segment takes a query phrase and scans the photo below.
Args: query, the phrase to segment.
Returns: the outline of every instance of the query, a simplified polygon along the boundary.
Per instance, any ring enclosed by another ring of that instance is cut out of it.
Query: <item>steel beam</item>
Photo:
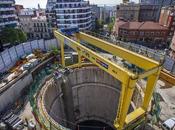
[[[150,69],[151,68],[155,67],[159,65],[159,63],[155,61],[144,56],[138,54],[129,50],[123,48],[115,45],[108,42],[92,36],[81,32],[76,34],[78,39],[79,37],[81,41],[82,40],[88,42],[88,43],[97,47],[103,49],[108,52],[114,55],[118,56],[135,65],[146,70]]]

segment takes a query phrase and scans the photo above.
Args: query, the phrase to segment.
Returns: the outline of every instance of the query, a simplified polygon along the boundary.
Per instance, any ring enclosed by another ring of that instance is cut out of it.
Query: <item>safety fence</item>
[[[7,49],[0,53],[0,72],[3,72],[14,65],[19,58],[20,60],[20,58],[33,52],[33,50],[37,49],[41,49],[43,51],[49,51],[54,47],[59,48],[59,44],[57,44],[57,40],[55,39],[47,40],[39,39],[41,40],[36,40],[29,42],[22,43],[18,45],[12,47],[8,49]]]
[[[164,51],[151,49],[147,47],[144,47],[144,46],[129,42],[125,42],[121,41],[115,39],[115,37],[108,37],[92,32],[87,31],[86,33],[88,33],[88,34],[99,38],[114,44],[127,49],[137,53],[145,56],[155,60],[157,61],[161,61],[164,60],[163,65],[164,69],[168,70],[171,74],[175,75],[175,60],[170,58]]]
[[[40,39],[42,40],[35,40],[30,42],[26,42],[12,47],[8,49],[7,49],[0,53],[0,73],[5,71],[12,67],[18,59],[25,55],[32,53],[32,51],[36,49],[40,49],[44,51],[50,51],[53,47],[60,48],[60,46],[57,41],[56,39],[46,40]],[[94,36],[107,41],[115,44],[122,47],[140,54],[146,56],[155,60],[160,61],[164,59],[164,62],[163,67],[167,70],[172,74],[175,75],[175,60],[172,59],[162,51],[156,50],[151,49],[143,46],[132,43],[126,42],[121,41],[111,40],[113,38],[103,36],[92,32],[85,32],[87,33]]]

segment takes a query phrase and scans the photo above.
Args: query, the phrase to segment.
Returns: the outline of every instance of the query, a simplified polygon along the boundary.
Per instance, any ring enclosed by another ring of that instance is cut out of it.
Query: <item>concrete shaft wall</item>
[[[120,86],[121,86],[120,82],[115,79],[111,76],[105,72],[96,67],[86,67],[84,68],[78,69],[74,69],[74,72],[70,74],[67,78],[70,86],[69,86],[72,92],[73,100],[73,106],[66,106],[66,107],[71,108],[73,108],[72,112],[73,111],[75,123],[88,120],[96,120],[104,122],[111,126],[113,125],[113,122],[116,116],[118,105],[119,98],[120,94]],[[64,96],[65,93],[61,90],[63,90],[62,85],[62,79],[58,79],[55,84],[53,83],[46,89],[44,99],[44,106],[45,106],[48,113],[54,120],[60,124],[66,126],[70,126],[63,120],[68,120],[65,106],[65,100],[67,100]]]
[[[8,105],[14,104],[14,103],[21,95],[22,90],[26,88],[25,87],[29,86],[33,81],[32,75],[30,73],[26,72],[25,73],[19,76],[17,80],[16,78],[16,81],[13,82],[12,80],[12,84],[11,82],[9,86],[11,87],[9,87],[7,86],[8,89],[4,91],[4,92],[0,94],[0,112],[4,110],[7,110]]]

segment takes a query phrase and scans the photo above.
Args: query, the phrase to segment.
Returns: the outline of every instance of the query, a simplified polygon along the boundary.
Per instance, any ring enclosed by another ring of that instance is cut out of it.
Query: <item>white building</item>
[[[0,30],[1,30],[5,27],[15,27],[17,26],[17,22],[16,17],[17,17],[15,13],[15,6],[14,8],[15,1],[13,0],[0,0]]]
[[[48,21],[52,23],[48,23],[53,26],[54,25],[59,28],[65,28],[73,25],[74,26],[78,26],[80,30],[84,30],[91,29],[92,23],[92,15],[91,8],[88,1],[80,0],[53,0],[48,0],[47,5],[47,12],[46,12],[48,20]],[[53,15],[52,16],[52,17],[49,16]]]
[[[40,38],[49,39],[50,37],[50,35],[47,21],[44,10],[40,9],[39,10],[37,9],[22,9],[19,14],[18,16],[19,20],[20,27],[27,35],[29,40],[30,39],[42,39]]]
[[[47,21],[46,16],[40,16],[32,18],[33,32],[31,35],[33,38],[40,39],[44,38],[45,39],[49,39],[50,37],[50,33],[49,33]]]

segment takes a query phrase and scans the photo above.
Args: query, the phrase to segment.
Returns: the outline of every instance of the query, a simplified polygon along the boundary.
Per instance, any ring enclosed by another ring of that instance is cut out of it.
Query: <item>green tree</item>
[[[0,33],[0,43],[2,44],[9,43],[13,44],[20,43],[27,41],[27,36],[21,29],[9,28],[4,28]]]
[[[97,32],[101,31],[99,30],[103,28],[104,22],[100,20],[99,21],[96,17],[95,22],[95,27],[94,31]]]
[[[108,29],[111,34],[113,27],[115,23],[115,17],[112,17],[110,21],[111,21],[108,25]]]

